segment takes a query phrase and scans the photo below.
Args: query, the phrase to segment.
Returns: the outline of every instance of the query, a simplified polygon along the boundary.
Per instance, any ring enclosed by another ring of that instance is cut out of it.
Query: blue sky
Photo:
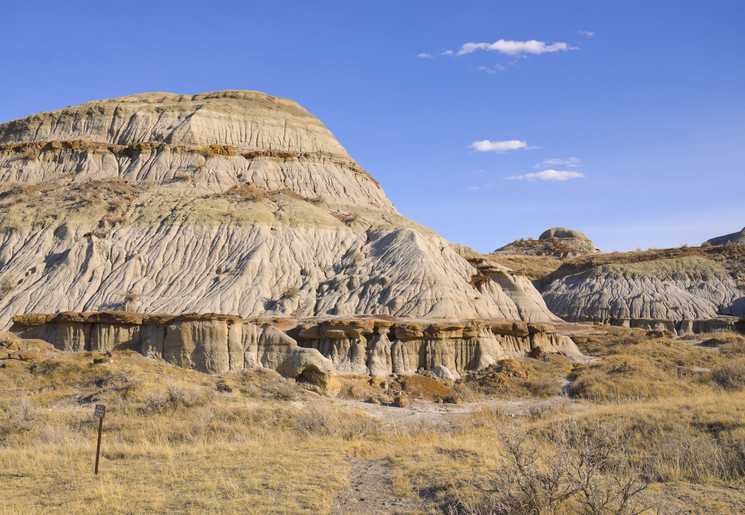
[[[452,240],[487,252],[520,237],[537,237],[546,227],[565,226],[582,230],[604,251],[697,244],[707,238],[741,229],[745,222],[745,2],[668,0],[429,2],[400,0],[357,2],[64,2],[4,3],[0,26],[3,36],[3,79],[0,83],[0,121],[92,100],[148,91],[194,93],[226,89],[251,89],[296,100],[325,123],[354,158],[377,179],[402,213]]]

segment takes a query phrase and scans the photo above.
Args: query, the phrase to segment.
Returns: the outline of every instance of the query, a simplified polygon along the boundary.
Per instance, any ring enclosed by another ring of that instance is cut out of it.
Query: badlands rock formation
[[[736,328],[739,321],[733,318],[721,318],[720,315],[745,317],[745,294],[723,266],[711,260],[696,256],[689,256],[675,259],[661,259],[631,263],[602,265],[558,278],[549,283],[543,292],[544,299],[553,312],[568,320],[577,321],[595,321],[635,327],[666,329],[678,333],[686,333],[719,328]]]
[[[745,227],[741,231],[729,234],[722,236],[716,237],[706,241],[705,244],[714,245],[724,245],[728,244],[741,245],[745,245]]]
[[[0,326],[7,326],[12,315],[34,312],[89,311],[121,309],[146,313],[225,313],[243,317],[381,314],[402,317],[476,318],[493,317],[539,321],[555,320],[530,282],[496,267],[484,276],[448,243],[433,232],[399,215],[373,178],[353,161],[322,123],[292,101],[248,91],[229,91],[191,96],[155,93],[92,102],[0,125]]]
[[[547,256],[565,258],[579,255],[599,252],[588,238],[581,232],[560,227],[556,227],[544,231],[537,240],[530,239],[526,240],[522,239],[513,242],[494,251],[494,254],[500,255],[513,254],[524,255]]]
[[[134,350],[179,366],[217,374],[261,366],[273,369],[285,376],[315,385],[326,393],[334,387],[334,374],[384,376],[395,374],[412,374],[422,369],[437,369],[450,377],[457,377],[465,371],[482,369],[503,358],[522,356],[537,348],[544,352],[559,352],[571,356],[580,356],[570,337],[558,335],[552,325],[499,319],[458,321],[398,320],[387,317],[359,317],[352,319],[245,319],[228,315],[148,315],[118,312],[98,313],[64,313],[53,315],[18,315],[10,329],[22,337],[43,339],[63,351],[92,351]]]
[[[14,324],[67,350],[130,348],[187,367],[217,373],[255,365],[269,366],[292,378],[307,373],[328,377],[333,372],[378,374],[444,365],[454,372],[484,365],[501,352],[523,352],[543,342],[521,328],[518,336],[495,333],[491,321],[433,328],[434,319],[556,321],[528,278],[516,276],[400,215],[368,172],[359,167],[319,120],[292,101],[248,91],[229,91],[190,96],[155,93],[92,102],[0,125],[0,327],[8,327],[14,314],[118,311],[171,314],[145,317],[95,314],[29,315]],[[421,319],[396,325],[376,319],[317,331],[298,322],[269,324],[255,320],[259,317],[321,318],[363,316]],[[577,351],[570,342],[547,336],[546,349]],[[186,313],[218,313],[207,320]]]

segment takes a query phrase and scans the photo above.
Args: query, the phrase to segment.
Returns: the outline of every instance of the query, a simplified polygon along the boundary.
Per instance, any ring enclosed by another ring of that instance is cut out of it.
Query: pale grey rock
[[[456,379],[456,376],[446,367],[442,365],[437,365],[431,369],[431,372],[438,378],[443,380],[452,381]]]
[[[154,93],[93,102],[0,125],[0,184],[10,195],[0,209],[0,279],[12,280],[12,287],[0,300],[0,326],[8,326],[11,316],[23,313],[125,309],[145,313],[225,313],[242,317],[382,314],[400,317],[455,318],[496,317],[546,322],[555,319],[529,280],[496,269],[485,284],[471,285],[478,270],[458,253],[467,252],[399,214],[372,177],[360,168],[317,119],[293,102],[258,93],[229,91],[192,96]],[[77,188],[95,182],[135,188],[133,195],[118,194],[123,207],[113,222],[103,207],[97,207]],[[75,209],[55,208],[53,201],[23,207],[25,191],[49,186],[81,197]],[[215,366],[234,368],[240,354],[246,363],[260,361],[260,357],[244,353],[247,343],[231,337],[232,344]],[[170,353],[168,336],[151,335],[148,351]],[[231,188],[245,186],[249,181],[259,197],[230,197]],[[388,367],[382,348],[381,366]],[[187,362],[186,355],[172,359]]]
[[[554,227],[543,232],[538,238],[542,240],[556,238],[565,239],[569,239],[584,240],[589,241],[586,235],[582,232],[561,227]]]
[[[216,143],[232,146],[242,151],[315,152],[351,159],[343,148],[320,121],[292,100],[279,98],[253,91],[223,91],[193,95],[181,95],[169,93],[147,93],[90,102],[32,116],[0,125],[0,143],[44,141],[84,140],[122,145],[140,142],[157,142],[182,145],[203,146]]]
[[[583,254],[599,253],[592,242],[582,232],[561,227],[554,227],[543,232],[538,240],[528,239],[520,239],[497,249],[492,253],[498,255],[508,255],[512,254],[563,257],[570,257]]]
[[[648,325],[658,324],[661,328],[675,331],[675,324],[664,325],[666,321],[700,320],[741,313],[744,293],[722,266],[703,258],[685,257],[678,259],[667,259],[620,265],[605,265],[561,278],[550,283],[543,294],[549,308],[561,317],[574,321],[592,320],[606,322],[639,320]]]
[[[745,245],[745,227],[741,231],[713,238],[704,242],[713,245],[721,245],[730,244],[741,245]]]
[[[549,353],[558,353],[574,359],[582,358],[571,338],[557,334],[554,327],[548,324],[498,320],[445,321],[332,317],[320,319],[308,319],[298,322],[291,319],[242,319],[236,316],[212,314],[158,315],[118,312],[90,313],[67,313],[44,315],[35,314],[15,316],[11,331],[22,337],[45,339],[61,350],[82,352],[130,349],[177,366],[214,374],[222,374],[260,367],[275,370],[285,377],[310,383],[325,393],[334,393],[336,374],[361,376],[386,377],[392,373],[409,375],[423,369],[432,371],[437,377],[453,381],[469,370],[479,370],[505,357],[521,358],[537,348]]]

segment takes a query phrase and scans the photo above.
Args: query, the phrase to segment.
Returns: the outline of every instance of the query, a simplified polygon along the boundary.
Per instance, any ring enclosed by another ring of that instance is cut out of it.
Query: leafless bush
[[[316,402],[305,406],[295,420],[296,430],[299,434],[310,434],[324,436],[338,436],[346,439],[377,435],[381,432],[380,423],[375,419],[361,412],[349,410],[341,410],[327,402]]]
[[[294,287],[289,287],[284,290],[281,294],[280,296],[280,300],[290,300],[295,298],[299,295],[299,291],[298,288],[293,286]]]
[[[494,474],[485,489],[487,496],[480,504],[470,505],[461,503],[450,511],[472,514],[542,514],[547,513],[638,514],[648,509],[637,500],[637,495],[648,487],[648,482],[629,461],[625,454],[630,437],[619,426],[606,422],[592,424],[586,428],[576,420],[556,424],[548,436],[548,447],[541,447],[533,436],[515,425],[508,425],[499,431],[507,456],[504,466]]]
[[[6,437],[12,434],[20,433],[30,431],[35,426],[36,412],[26,399],[19,402],[12,402],[4,403],[0,408],[0,413],[5,413],[0,416],[0,436]]]
[[[723,479],[728,480],[735,479],[741,475],[742,464],[737,465],[736,445],[728,445],[727,448],[710,435],[705,433],[698,433],[687,431],[682,428],[672,430],[653,435],[648,443],[650,454],[646,461],[646,467],[653,478],[662,481],[668,481],[689,480],[699,482],[709,481],[713,479]]]
[[[193,387],[188,389],[177,385],[168,384],[164,393],[155,393],[151,394],[145,398],[145,412],[162,412],[205,405],[209,402],[210,398],[206,391],[194,388]]]
[[[711,371],[710,378],[713,382],[726,389],[731,390],[737,390],[745,388],[745,361],[741,360],[737,360],[720,366]]]

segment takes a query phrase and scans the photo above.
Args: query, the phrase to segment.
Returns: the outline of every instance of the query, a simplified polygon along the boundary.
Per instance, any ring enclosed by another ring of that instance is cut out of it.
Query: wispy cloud
[[[468,189],[472,191],[476,191],[485,190],[493,188],[493,184],[483,184],[485,185],[475,186],[469,186]]]
[[[495,74],[499,72],[505,71],[505,67],[500,64],[496,64],[492,66],[485,66],[481,65],[474,68],[474,70],[479,71],[485,72],[491,74]]]
[[[423,53],[416,54],[418,58],[423,58],[432,59],[433,57],[431,54],[423,52]]]
[[[493,43],[477,42],[471,42],[463,44],[457,54],[459,56],[472,53],[478,50],[495,51],[506,55],[539,54],[556,52],[561,51],[567,51],[569,48],[567,44],[563,42],[559,42],[548,45],[544,42],[535,40],[523,41],[517,41],[501,39]]]
[[[507,177],[504,179],[511,180],[525,180],[529,182],[534,182],[539,180],[544,181],[564,181],[579,178],[584,178],[585,174],[574,171],[561,171],[550,169],[539,172]]]
[[[595,32],[581,30],[577,32],[579,33],[578,34],[585,36],[588,38],[592,38],[595,34]]]
[[[535,165],[534,164],[534,168],[546,168],[558,166],[570,167],[572,168],[577,167],[582,165],[582,162],[578,158],[574,157],[570,157],[566,159],[555,158],[547,159]]]
[[[454,55],[454,51],[449,49],[441,52],[440,55],[447,56],[452,56]]]
[[[527,141],[519,140],[491,141],[487,140],[483,140],[481,141],[475,141],[468,147],[480,152],[492,152],[503,153],[507,151],[513,150],[528,149]]]

